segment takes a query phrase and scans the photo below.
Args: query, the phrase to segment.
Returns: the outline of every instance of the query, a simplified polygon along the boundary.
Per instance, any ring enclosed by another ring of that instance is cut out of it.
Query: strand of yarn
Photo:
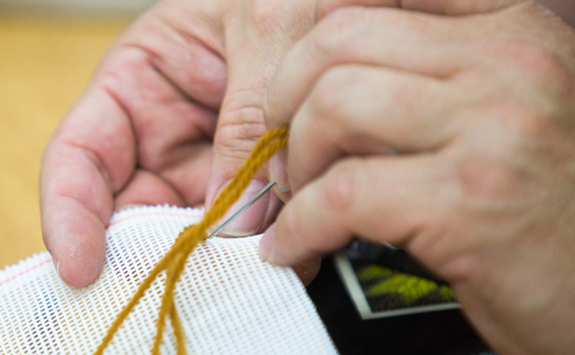
[[[186,355],[184,334],[174,300],[175,287],[185,267],[187,259],[198,244],[206,239],[208,228],[223,217],[229,208],[236,202],[262,165],[273,156],[276,152],[287,145],[288,129],[284,127],[269,131],[260,139],[249,157],[233,179],[220,194],[212,206],[205,214],[203,219],[197,224],[186,227],[180,234],[170,249],[151,271],[147,277],[140,285],[129,303],[125,306],[111,325],[101,343],[94,354],[101,355],[107,347],[122,324],[161,272],[166,271],[166,281],[156,327],[156,334],[152,354],[158,355],[166,322],[166,316],[170,316],[172,326],[177,343],[177,355]]]
[[[258,143],[250,156],[236,175],[235,179],[224,189],[212,207],[206,214],[203,220],[198,224],[193,226],[194,230],[191,234],[202,233],[207,237],[206,230],[224,215],[232,204],[237,200],[248,185],[259,168],[280,149],[287,143],[287,128],[283,133],[281,128],[279,132],[272,132],[269,137],[264,136]],[[176,268],[172,277],[167,278],[159,316],[159,320],[165,318],[173,301],[173,295],[175,286],[185,266],[185,262],[197,244],[197,243],[188,245],[184,250],[183,255],[177,261]],[[165,321],[158,322],[156,340],[161,339],[165,323]],[[159,355],[159,347],[158,350],[152,352],[153,355]],[[278,133],[277,137],[274,135]]]

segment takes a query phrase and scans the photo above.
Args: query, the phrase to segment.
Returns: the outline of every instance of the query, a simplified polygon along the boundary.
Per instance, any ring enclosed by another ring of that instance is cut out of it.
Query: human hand
[[[557,18],[531,1],[471,1],[449,0],[401,2],[406,9],[365,8],[349,7],[332,11],[340,5],[359,4],[362,0],[332,1],[323,20],[287,54],[270,85],[265,114],[268,129],[290,124],[289,150],[272,160],[270,170],[288,202],[260,242],[260,252],[271,264],[292,265],[344,247],[354,236],[404,247],[427,267],[450,282],[467,317],[495,350],[503,354],[570,354],[575,347],[573,310],[575,306],[575,143],[575,32]]]
[[[233,176],[265,129],[263,121],[262,104],[267,85],[285,52],[311,27],[315,14],[313,1],[267,1],[249,0],[185,1],[167,0],[158,4],[134,24],[112,47],[85,93],[61,123],[45,152],[41,176],[41,209],[44,240],[64,281],[73,286],[82,287],[92,283],[100,274],[105,258],[105,228],[113,211],[135,204],[166,204],[184,206],[202,203],[207,193],[207,205],[211,204],[220,188]],[[258,201],[230,233],[240,235],[258,232],[271,222],[281,202],[274,196],[267,196]],[[261,171],[248,192],[254,194],[267,180],[266,171]]]

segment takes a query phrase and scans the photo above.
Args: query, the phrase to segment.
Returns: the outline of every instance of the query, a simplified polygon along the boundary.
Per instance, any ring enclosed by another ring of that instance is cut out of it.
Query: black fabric
[[[337,348],[342,355],[353,354],[370,354],[403,355],[407,354],[446,355],[469,355],[492,354],[489,349],[479,337],[464,318],[459,310],[442,311],[419,314],[362,321],[346,291],[333,265],[331,258],[324,260],[319,275],[308,288],[308,292],[315,304]]]

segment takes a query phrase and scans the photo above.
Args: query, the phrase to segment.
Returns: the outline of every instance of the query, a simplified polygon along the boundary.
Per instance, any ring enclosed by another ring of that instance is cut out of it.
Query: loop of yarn
[[[177,343],[177,355],[186,355],[184,335],[174,299],[174,293],[176,285],[184,269],[187,258],[193,251],[198,244],[206,239],[208,228],[224,216],[228,209],[236,202],[262,165],[280,149],[287,145],[288,129],[284,127],[269,131],[260,139],[249,157],[233,179],[220,194],[210,209],[206,212],[202,221],[197,224],[186,227],[180,234],[170,249],[151,271],[147,278],[141,283],[131,300],[123,309],[111,325],[106,335],[94,354],[97,355],[102,354],[107,347],[125,319],[143,296],[145,292],[152,284],[159,274],[166,270],[166,278],[163,295],[156,327],[156,335],[152,350],[152,355],[159,355],[167,316],[169,316]]]

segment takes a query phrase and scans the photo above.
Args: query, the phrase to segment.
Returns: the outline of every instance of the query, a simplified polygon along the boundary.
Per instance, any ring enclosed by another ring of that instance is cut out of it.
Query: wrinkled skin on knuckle
[[[299,39],[304,32],[308,29],[312,22],[311,10],[315,1],[295,1],[265,0],[251,0],[249,3],[249,17],[252,24],[256,27],[259,32],[264,33],[274,32],[280,30],[286,35],[293,40]]]
[[[261,108],[257,107],[244,107],[225,113],[234,117],[227,121],[225,125],[221,125],[218,130],[218,134],[216,135],[214,149],[221,155],[233,158],[244,160],[250,153],[256,143],[266,131],[265,125],[263,121]]]

